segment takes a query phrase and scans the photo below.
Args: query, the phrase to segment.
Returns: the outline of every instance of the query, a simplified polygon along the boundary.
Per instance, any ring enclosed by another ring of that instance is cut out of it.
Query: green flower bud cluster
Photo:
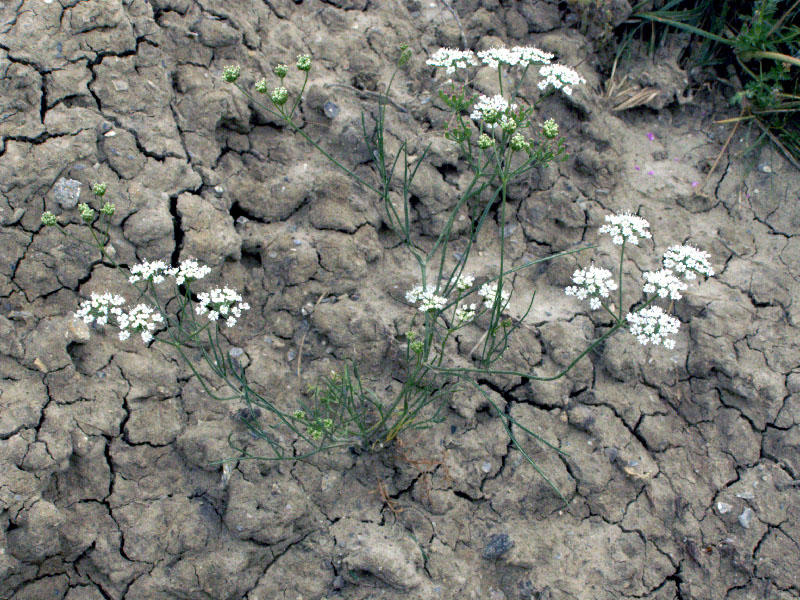
[[[255,83],[255,87],[256,91],[262,94],[266,94],[268,90],[268,86],[267,82],[265,78],[263,78]]]
[[[287,65],[283,64],[278,64],[272,69],[275,75],[282,79],[286,77],[288,73],[288,69]]]
[[[87,223],[91,223],[94,219],[95,215],[94,209],[90,208],[88,204],[84,203],[80,203],[78,206],[82,220]]]
[[[477,144],[480,149],[485,150],[492,147],[494,145],[494,141],[492,137],[485,133],[478,138]]]
[[[296,65],[298,70],[308,72],[311,68],[311,55],[298,55],[297,61]]]
[[[113,216],[113,215],[115,211],[115,205],[111,203],[107,202],[106,202],[102,208],[100,210],[101,213],[106,216]]]
[[[557,137],[559,133],[559,127],[557,123],[552,119],[547,119],[542,126],[542,131],[544,136],[549,139],[553,139]]]
[[[510,143],[510,147],[515,151],[519,151],[530,148],[530,143],[526,141],[522,134],[517,133],[511,138]]]
[[[284,87],[278,87],[273,90],[270,96],[271,99],[274,104],[279,107],[285,105],[288,99],[288,90]]]
[[[57,223],[55,215],[49,211],[45,211],[42,215],[41,219],[41,223],[45,226],[55,226]]]
[[[239,65],[232,65],[224,68],[222,73],[222,77],[224,81],[231,83],[236,82],[240,75],[241,70]]]
[[[92,191],[96,197],[102,197],[106,193],[107,187],[107,183],[95,183],[92,187]]]

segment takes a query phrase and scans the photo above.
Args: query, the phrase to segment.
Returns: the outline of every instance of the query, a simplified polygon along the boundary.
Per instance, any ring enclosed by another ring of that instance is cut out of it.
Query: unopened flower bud
[[[224,80],[231,83],[236,82],[240,75],[240,65],[232,65],[224,68],[222,74]]]
[[[296,66],[297,66],[298,70],[303,71],[310,71],[311,67],[311,56],[307,55],[298,55]]]
[[[49,211],[45,211],[41,217],[41,221],[44,226],[55,226],[57,223],[55,215]]]
[[[542,130],[544,136],[549,139],[553,139],[557,137],[559,133],[559,127],[557,123],[552,119],[548,119],[543,123]]]
[[[114,215],[115,209],[115,205],[111,203],[107,202],[106,202],[102,208],[101,207],[100,211],[102,214],[110,217]]]
[[[266,79],[262,78],[262,79],[258,81],[255,83],[255,87],[256,91],[262,94],[266,94],[268,90],[268,87]]]
[[[275,75],[282,79],[286,77],[288,73],[288,69],[287,65],[283,64],[278,64],[272,69]]]
[[[105,194],[107,187],[107,183],[95,183],[92,187],[92,191],[96,196],[101,197]]]
[[[277,106],[283,106],[287,102],[288,98],[288,91],[283,87],[278,87],[273,90],[270,97],[273,103]]]

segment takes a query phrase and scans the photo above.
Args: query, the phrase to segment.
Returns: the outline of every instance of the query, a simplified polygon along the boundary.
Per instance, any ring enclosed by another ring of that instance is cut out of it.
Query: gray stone
[[[81,190],[81,184],[79,181],[62,177],[56,183],[53,188],[54,197],[59,204],[64,209],[70,209],[77,206]]]

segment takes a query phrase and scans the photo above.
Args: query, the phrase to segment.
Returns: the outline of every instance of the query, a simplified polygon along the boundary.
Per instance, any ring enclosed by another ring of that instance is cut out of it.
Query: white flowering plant
[[[533,467],[557,490],[516,438],[519,430],[561,452],[497,406],[478,380],[494,375],[513,375],[536,380],[553,380],[565,376],[584,356],[618,330],[626,327],[642,344],[659,344],[671,348],[678,321],[651,303],[658,299],[678,300],[687,286],[675,274],[712,274],[707,255],[689,246],[673,246],[664,257],[664,269],[645,274],[645,301],[636,303],[625,317],[622,301],[622,268],[626,247],[651,237],[646,220],[633,214],[610,215],[601,230],[621,246],[618,276],[600,266],[577,270],[565,293],[589,301],[590,309],[605,309],[614,319],[608,331],[582,351],[561,373],[547,377],[497,368],[513,332],[523,324],[533,305],[534,295],[522,302],[523,313],[512,317],[510,306],[514,273],[533,265],[590,248],[578,248],[508,268],[504,232],[509,184],[534,169],[567,159],[565,144],[557,123],[538,114],[543,98],[558,91],[570,97],[585,80],[575,69],[554,62],[554,54],[529,46],[478,51],[440,48],[425,63],[450,77],[438,96],[448,114],[443,135],[457,146],[470,177],[440,232],[431,239],[423,239],[412,224],[411,184],[430,147],[414,158],[404,142],[393,156],[386,151],[384,136],[391,87],[398,70],[394,72],[379,99],[375,131],[368,132],[364,120],[363,135],[372,157],[373,182],[343,165],[306,133],[293,117],[309,80],[310,62],[306,66],[303,81],[297,94],[286,90],[286,69],[277,72],[281,85],[270,94],[271,103],[261,102],[247,87],[233,80],[236,87],[263,110],[281,121],[384,205],[387,222],[418,265],[419,281],[406,292],[404,300],[415,308],[411,329],[406,336],[406,374],[401,390],[388,399],[366,390],[354,364],[320,382],[311,395],[313,401],[298,412],[313,432],[316,448],[360,441],[363,448],[387,445],[405,430],[425,428],[442,419],[447,400],[458,385],[467,385],[483,395],[494,408],[511,440]],[[467,270],[471,249],[493,213],[499,221],[499,270],[481,280]],[[452,339],[468,326],[484,330],[479,341],[466,357],[474,366],[464,368],[453,359],[458,350]],[[497,71],[497,93],[478,94],[470,83],[470,70],[483,67]],[[523,97],[519,92],[532,66],[539,71],[538,97]],[[469,225],[466,234],[454,232],[454,222],[466,213]],[[253,421],[250,426],[256,438],[270,438],[270,434]],[[410,60],[410,50],[404,45],[400,50],[398,69]],[[256,93],[269,95],[269,87],[263,78],[255,84]],[[460,247],[453,260],[448,257],[455,241]],[[610,304],[611,294],[619,291],[617,307]],[[402,190],[400,203],[392,200],[394,190]]]
[[[447,403],[456,388],[466,386],[483,395],[524,457],[561,496],[517,438],[520,431],[562,453],[498,405],[479,381],[503,374],[547,382],[564,376],[589,352],[620,329],[628,329],[640,343],[672,348],[680,322],[654,303],[658,300],[676,301],[688,287],[681,281],[714,274],[707,254],[688,245],[669,247],[661,270],[644,273],[643,300],[636,298],[626,316],[623,309],[622,276],[626,247],[651,237],[647,220],[632,214],[610,215],[600,231],[621,247],[618,274],[596,265],[576,270],[566,293],[612,315],[612,325],[558,374],[545,376],[499,368],[514,332],[522,327],[532,308],[535,294],[514,303],[523,309],[511,310],[514,274],[535,265],[589,249],[585,246],[509,267],[506,251],[505,224],[511,183],[531,171],[566,159],[565,142],[554,119],[542,119],[538,109],[544,96],[558,90],[569,96],[584,80],[573,69],[553,63],[554,55],[534,47],[494,48],[476,54],[468,50],[439,49],[426,63],[454,76],[439,97],[449,113],[443,135],[456,145],[469,177],[440,231],[435,236],[422,235],[412,221],[411,185],[430,147],[414,158],[405,143],[391,156],[384,142],[391,87],[398,71],[411,57],[408,47],[401,47],[398,64],[379,100],[375,130],[369,133],[363,119],[363,136],[372,157],[372,176],[354,173],[314,140],[295,118],[314,64],[310,55],[299,55],[295,66],[304,79],[295,93],[286,63],[272,68],[278,84],[271,88],[266,76],[253,83],[255,93],[239,82],[242,72],[238,66],[225,67],[221,75],[264,111],[285,124],[384,206],[387,223],[418,266],[418,280],[404,295],[412,321],[404,340],[405,358],[401,389],[388,396],[368,389],[354,361],[322,378],[297,400],[297,408],[287,412],[248,384],[246,370],[222,345],[221,327],[233,327],[250,307],[236,290],[226,287],[194,291],[192,285],[206,277],[211,270],[191,259],[172,266],[160,259],[122,269],[105,249],[113,206],[107,203],[97,211],[84,203],[78,209],[104,259],[123,271],[138,294],[133,307],[126,310],[127,300],[113,293],[94,294],[79,307],[77,316],[94,325],[117,327],[122,342],[135,333],[147,344],[159,342],[175,347],[209,395],[219,399],[183,348],[196,347],[213,372],[248,409],[243,420],[253,439],[265,441],[270,451],[255,453],[249,441],[232,434],[228,439],[239,455],[232,459],[297,460],[340,447],[370,449],[389,445],[406,430],[427,428],[445,418]],[[494,222],[498,219],[499,269],[479,276],[466,269],[480,232]],[[497,70],[497,94],[475,94],[469,82],[469,70],[477,67]],[[538,98],[523,97],[519,90],[532,65],[539,65]],[[479,333],[477,344],[468,352],[460,351],[456,338],[468,328]],[[48,211],[41,222],[75,238]],[[162,285],[174,284],[176,303],[163,302]],[[105,184],[94,188],[98,200],[106,191]],[[466,217],[466,228],[454,228],[455,222]],[[617,306],[610,303],[617,291]]]

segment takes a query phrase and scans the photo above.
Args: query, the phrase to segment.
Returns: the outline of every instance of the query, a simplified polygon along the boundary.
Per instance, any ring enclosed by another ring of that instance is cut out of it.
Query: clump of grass
[[[655,9],[646,9],[652,2],[641,2],[634,7],[632,15],[618,30],[620,41],[617,51],[617,59],[622,56],[632,41],[639,39],[647,42],[652,52],[670,33],[687,32],[692,38],[685,60],[695,66],[713,67],[725,76],[730,68],[734,69],[741,84],[731,97],[731,102],[741,106],[741,116],[721,122],[754,124],[760,132],[754,147],[765,141],[772,142],[796,167],[800,168],[800,121],[797,117],[800,110],[800,27],[796,24],[800,13],[800,0],[729,0],[668,0]]]

